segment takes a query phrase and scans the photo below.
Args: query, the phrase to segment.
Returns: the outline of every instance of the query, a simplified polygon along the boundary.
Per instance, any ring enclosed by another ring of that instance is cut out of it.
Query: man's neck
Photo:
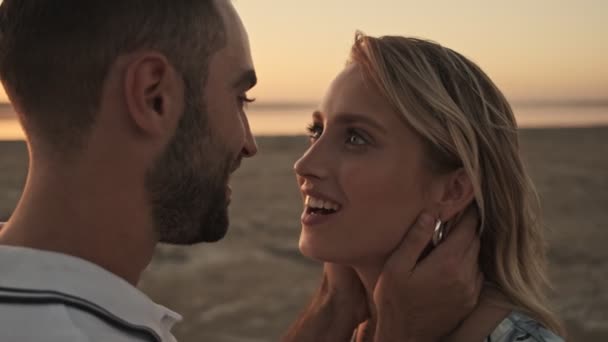
[[[135,286],[142,272],[150,261],[157,240],[146,208],[143,191],[138,191],[135,185],[104,177],[95,178],[95,182],[80,181],[77,175],[67,176],[55,174],[42,177],[30,173],[23,195],[14,213],[0,233],[0,244],[13,245],[57,252],[81,258],[94,263],[117,275]]]

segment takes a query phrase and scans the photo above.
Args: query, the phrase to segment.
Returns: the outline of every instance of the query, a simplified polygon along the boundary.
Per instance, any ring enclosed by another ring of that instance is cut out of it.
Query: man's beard
[[[201,242],[214,242],[223,238],[228,230],[228,220],[226,190],[229,175],[236,160],[214,138],[206,122],[207,113],[202,112],[197,101],[192,101],[187,105],[175,134],[166,149],[146,175],[146,186],[149,196],[154,225],[160,241],[173,244],[193,244]]]

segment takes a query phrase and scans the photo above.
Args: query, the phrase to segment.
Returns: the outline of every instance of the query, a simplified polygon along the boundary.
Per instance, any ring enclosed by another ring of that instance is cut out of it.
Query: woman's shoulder
[[[498,325],[491,335],[487,338],[486,342],[564,342],[563,338],[558,336],[544,327],[537,321],[521,313],[514,311]]]

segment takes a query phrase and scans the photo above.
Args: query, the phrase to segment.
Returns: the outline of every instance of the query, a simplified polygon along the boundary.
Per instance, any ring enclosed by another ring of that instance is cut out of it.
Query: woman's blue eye
[[[346,144],[356,146],[368,145],[367,139],[363,137],[360,133],[353,129],[349,129],[347,131],[347,135]],[[323,134],[324,128],[321,124],[317,123],[313,123],[307,127],[308,135],[311,141],[315,141],[319,139]]]
[[[356,132],[352,130],[349,130],[348,135],[347,143],[353,145],[365,145],[367,144],[367,140],[362,137],[361,135]]]
[[[313,140],[315,140],[319,139],[323,132],[323,128],[320,124],[316,123],[315,123],[308,125],[307,129],[309,137]]]

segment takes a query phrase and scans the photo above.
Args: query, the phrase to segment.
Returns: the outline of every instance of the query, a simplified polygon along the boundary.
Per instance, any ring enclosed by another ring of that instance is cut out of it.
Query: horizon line
[[[573,98],[571,99],[518,99],[509,101],[513,107],[569,107],[608,107],[608,98],[587,99],[581,98]],[[257,101],[248,105],[252,109],[265,110],[288,109],[313,109],[318,105],[318,101],[308,100],[281,100],[271,101]],[[0,101],[0,107],[12,107],[11,102]]]
[[[571,99],[520,99],[509,101],[513,107],[525,107],[529,108],[534,107],[608,107],[608,98],[589,99],[577,98]],[[250,108],[263,110],[282,109],[313,109],[318,106],[318,102],[314,101],[257,101],[250,104]]]

